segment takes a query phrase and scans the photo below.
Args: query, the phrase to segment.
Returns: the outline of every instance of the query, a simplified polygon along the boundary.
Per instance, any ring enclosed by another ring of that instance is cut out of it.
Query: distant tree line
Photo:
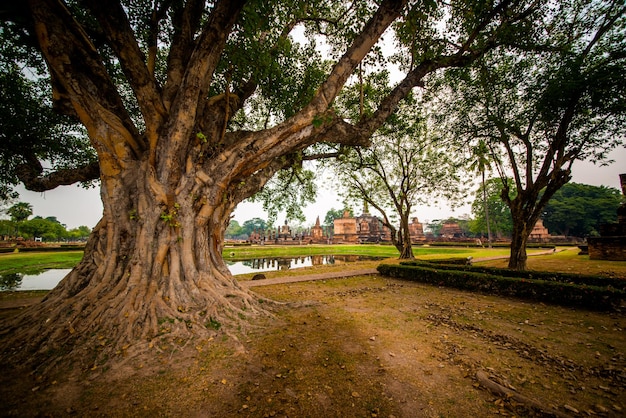
[[[0,237],[20,237],[33,240],[39,238],[45,242],[71,241],[86,240],[92,229],[86,226],[81,226],[68,230],[64,224],[60,223],[56,217],[52,216],[44,218],[40,216],[36,216],[31,219],[28,218],[32,215],[32,207],[29,203],[19,202],[4,211],[9,217],[9,219],[0,219]]]
[[[621,192],[615,188],[574,183],[567,183],[548,201],[542,213],[541,219],[552,235],[560,235],[570,237],[578,237],[597,236],[601,224],[617,222],[617,210],[621,202]],[[509,208],[501,198],[502,182],[499,177],[485,181],[486,195],[486,204],[491,230],[494,238],[510,238],[513,230],[513,219]],[[486,236],[487,231],[482,186],[476,193],[476,197],[472,205],[472,219],[454,219],[438,220],[427,224],[430,231],[436,233],[446,221],[456,221],[467,237],[477,237]],[[513,194],[513,188],[509,186],[510,193]]]

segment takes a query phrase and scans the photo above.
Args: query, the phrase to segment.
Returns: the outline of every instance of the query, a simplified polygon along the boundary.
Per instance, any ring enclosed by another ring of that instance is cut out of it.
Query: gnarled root
[[[549,416],[553,416],[561,418],[567,418],[570,416],[545,405],[539,401],[529,398],[501,385],[490,379],[486,373],[482,371],[476,371],[476,377],[479,383],[484,387],[488,389],[493,393],[513,400],[529,408],[540,412]]]

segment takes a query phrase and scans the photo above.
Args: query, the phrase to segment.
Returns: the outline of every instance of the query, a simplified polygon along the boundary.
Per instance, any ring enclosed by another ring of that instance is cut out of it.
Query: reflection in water
[[[23,275],[20,273],[12,273],[10,274],[0,275],[0,291],[14,290],[21,286],[22,279]]]
[[[238,261],[226,261],[231,273],[235,275],[255,272],[284,270],[321,265],[329,265],[367,260],[376,260],[380,257],[373,257],[354,255],[315,255],[313,256],[305,256],[286,258],[282,257],[264,258],[260,258]]]
[[[70,269],[49,269],[37,274],[24,274],[20,273],[0,275],[0,291],[19,290],[52,290],[58,283],[62,279],[72,270]]]
[[[353,255],[315,255],[313,256],[304,256],[288,258],[260,258],[238,261],[236,262],[225,260],[232,274],[236,275],[250,273],[256,273],[265,271],[286,270],[305,267],[321,265],[329,265],[367,260],[376,260],[380,257],[373,257]],[[54,288],[62,278],[63,279],[72,269],[50,269],[38,274],[24,274],[20,273],[0,275],[0,291],[19,290],[49,290]]]

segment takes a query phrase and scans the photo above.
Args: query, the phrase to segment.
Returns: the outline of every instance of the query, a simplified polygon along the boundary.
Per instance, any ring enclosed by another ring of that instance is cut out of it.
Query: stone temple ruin
[[[247,241],[254,244],[300,245],[313,244],[332,244],[391,243],[391,232],[389,228],[385,227],[379,218],[369,213],[368,206],[364,204],[363,213],[359,216],[351,216],[349,211],[344,211],[343,216],[334,220],[332,226],[321,226],[319,215],[313,227],[295,233],[285,220],[284,225],[272,229],[253,231]],[[424,232],[423,224],[419,222],[418,217],[413,217],[409,226],[411,241],[415,244],[423,244],[429,242],[442,242],[475,243],[475,239],[466,237],[458,222],[448,221],[443,224],[438,238]],[[528,242],[541,243],[565,241],[567,237],[552,235],[539,219],[530,234]],[[622,229],[621,235],[618,239],[624,240],[624,229]],[[622,219],[626,214],[626,209],[622,208]],[[622,228],[626,228],[626,222],[622,221]],[[609,228],[619,228],[619,226],[610,226]],[[605,240],[603,246],[610,241]]]
[[[626,261],[626,201],[619,206],[617,211],[618,219],[618,223],[601,225],[600,230],[600,237],[591,237],[587,238],[588,247],[588,251],[590,259],[601,260]],[[620,174],[620,182],[623,196],[626,197],[626,174]]]
[[[341,218],[335,219],[332,227],[321,227],[319,215],[313,227],[298,233],[294,234],[287,223],[277,228],[265,231],[255,230],[249,235],[248,242],[259,244],[297,245],[304,244],[336,244],[345,243],[350,244],[391,242],[391,232],[382,222],[379,218],[370,214],[366,205],[362,214],[354,217],[346,210]],[[410,235],[413,243],[421,243],[427,240],[421,222],[415,216],[409,226]]]
[[[344,211],[343,217],[334,220],[334,232],[332,240],[333,243],[370,243],[387,242],[391,241],[390,230],[383,226],[382,222],[376,216],[372,216],[368,211],[366,206],[362,215],[355,217],[351,217],[349,211]]]

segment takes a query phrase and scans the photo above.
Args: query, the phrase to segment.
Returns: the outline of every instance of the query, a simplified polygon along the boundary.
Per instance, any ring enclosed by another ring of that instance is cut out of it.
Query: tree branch
[[[84,4],[90,9],[98,21],[104,32],[108,42],[118,58],[121,66],[135,94],[146,125],[153,132],[147,132],[148,137],[157,136],[156,129],[161,125],[161,121],[165,115],[165,109],[162,102],[159,88],[156,81],[146,65],[146,59],[137,42],[127,16],[119,2],[105,2],[101,0],[83,0]]]
[[[138,141],[139,135],[124,106],[118,91],[109,76],[96,49],[81,26],[76,22],[66,7],[60,2],[52,0],[30,0],[29,5],[35,24],[35,29],[42,52],[47,62],[53,77],[58,82],[57,91],[70,101],[81,121],[90,132],[90,138],[95,149],[99,152],[105,151],[109,154],[117,157],[118,161],[134,156],[140,156],[146,145]],[[120,147],[118,143],[123,143],[128,147]]]
[[[22,164],[16,168],[16,173],[19,179],[28,190],[39,192],[50,190],[62,185],[69,185],[78,182],[84,182],[98,179],[100,175],[99,165],[97,161],[80,167],[69,169],[61,169],[51,173],[41,176],[43,170],[41,166],[34,166],[30,164]]]
[[[196,127],[196,121],[202,117],[197,113],[203,109],[202,103],[206,101],[207,94],[213,75],[225,46],[226,40],[244,4],[243,0],[235,1],[220,0],[216,3],[201,33],[195,42],[195,47],[185,67],[185,71],[179,87],[172,103],[169,122],[161,136],[162,140],[159,144],[159,154],[156,162],[157,172],[161,176],[160,180],[170,187],[174,187],[184,166],[185,153],[180,149],[186,149],[190,142],[194,138],[193,131]]]
[[[174,32],[169,51],[167,80],[163,89],[163,101],[166,109],[169,109],[182,81],[186,66],[193,50],[193,40],[203,15],[205,1],[201,0],[190,0],[185,3],[184,8],[174,6],[172,10],[172,24],[174,28]]]

